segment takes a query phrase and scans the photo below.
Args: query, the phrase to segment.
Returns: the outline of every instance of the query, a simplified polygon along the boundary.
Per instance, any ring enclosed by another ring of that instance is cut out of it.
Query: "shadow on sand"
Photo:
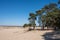
[[[55,38],[53,39],[53,35],[54,35],[58,35],[56,33],[56,31],[52,31],[54,32],[48,32],[43,35],[41,36],[43,36],[45,40],[56,40],[60,40],[60,38],[58,38],[55,36]],[[57,33],[58,33],[59,32],[57,32]],[[60,35],[60,34],[59,33],[59,35]]]
[[[36,30],[39,31],[43,31],[52,30],[54,29],[43,29],[45,30],[41,29],[27,29],[29,30],[24,30],[26,31],[22,33],[25,33]]]
[[[33,29],[31,28],[29,29],[23,33],[29,32],[34,30],[41,31],[53,30],[54,29]]]

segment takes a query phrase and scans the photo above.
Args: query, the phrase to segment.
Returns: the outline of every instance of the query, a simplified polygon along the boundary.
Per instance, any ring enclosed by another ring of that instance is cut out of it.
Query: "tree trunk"
[[[47,25],[47,29],[48,31],[48,27]]]
[[[44,23],[42,29],[43,31],[44,29]]]
[[[43,31],[44,29],[44,25],[42,29]]]

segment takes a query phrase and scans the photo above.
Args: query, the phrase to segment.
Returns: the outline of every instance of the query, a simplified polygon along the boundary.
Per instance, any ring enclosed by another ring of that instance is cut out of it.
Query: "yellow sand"
[[[47,32],[51,32],[53,30],[45,31],[40,31],[36,30],[32,31],[28,31],[27,32],[28,28],[21,28],[17,27],[5,28],[0,27],[0,40],[44,40],[43,36],[42,35]]]

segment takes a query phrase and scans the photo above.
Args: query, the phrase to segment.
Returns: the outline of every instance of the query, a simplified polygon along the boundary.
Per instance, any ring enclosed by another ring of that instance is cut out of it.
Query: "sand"
[[[0,27],[0,40],[44,40],[44,38],[45,37],[41,36],[47,32],[52,32],[52,30],[45,31],[41,31],[40,29],[40,31],[36,30],[32,31],[28,31],[27,32],[28,28],[22,28],[16,27],[6,28],[8,27],[4,28]]]

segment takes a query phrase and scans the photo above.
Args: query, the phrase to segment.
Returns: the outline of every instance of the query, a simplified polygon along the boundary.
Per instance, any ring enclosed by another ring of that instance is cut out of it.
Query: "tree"
[[[46,24],[46,15],[42,15],[41,17],[43,29],[44,29],[44,28]]]
[[[28,24],[24,24],[23,26],[24,28],[28,26]]]
[[[42,23],[41,17],[44,12],[44,11],[43,7],[42,10],[40,10],[36,11],[36,15],[38,16],[38,20],[39,26],[43,26],[41,25]],[[43,27],[43,29],[44,29],[44,28]]]
[[[35,28],[36,23],[35,25],[36,15],[34,13],[30,13],[29,16],[30,16],[29,21],[30,23],[28,24],[31,24],[31,27],[32,25],[34,30]]]
[[[57,8],[57,4],[56,3],[51,3],[45,6],[44,8],[45,9],[45,13],[47,14],[45,15],[46,17],[45,18],[46,19],[46,26],[48,27],[49,26],[54,23],[53,22],[54,20],[52,21],[53,17],[52,15],[55,15],[53,14],[53,10],[55,10]],[[52,23],[51,23],[52,22]]]
[[[58,26],[60,29],[60,7],[59,9],[58,4],[60,4],[60,0],[59,0],[57,5],[57,3],[51,3],[47,5],[44,6],[41,10],[37,10],[36,13],[37,14],[31,13],[29,14],[30,16],[29,20],[31,25],[33,25],[31,26],[35,25],[35,22],[37,16],[38,18],[39,27],[40,26],[43,26],[43,30],[45,25],[47,26],[47,28],[51,26],[54,27]],[[45,14],[45,15],[42,14],[46,13]],[[35,28],[34,26],[33,30]],[[43,25],[41,25],[41,24],[42,24]]]
[[[46,12],[47,17],[45,18],[47,18],[46,23],[46,25],[47,23],[49,27],[51,24],[54,28],[55,25],[56,28],[56,26],[60,27],[58,26],[60,22],[59,23],[60,16],[57,16],[60,14],[59,10],[60,10],[57,5],[58,4],[53,3],[51,4],[50,4],[47,6],[45,6]],[[58,21],[57,22],[57,20],[58,20]]]

